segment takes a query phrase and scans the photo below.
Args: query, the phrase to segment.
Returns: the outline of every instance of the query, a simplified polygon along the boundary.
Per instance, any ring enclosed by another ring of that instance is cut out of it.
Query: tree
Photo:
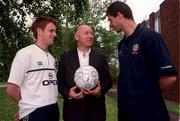
[[[110,31],[103,27],[102,23],[105,19],[105,11],[107,6],[112,0],[104,0],[104,2],[93,0],[21,0],[23,1],[17,0],[1,0],[0,3],[0,44],[0,81],[6,81],[7,79],[11,64],[16,52],[21,48],[26,46],[33,42],[33,38],[29,28],[30,28],[30,24],[34,19],[34,17],[39,16],[50,16],[56,19],[58,23],[57,30],[57,37],[54,44],[50,50],[54,57],[58,59],[60,54],[70,49],[71,48],[75,47],[74,32],[76,27],[79,23],[83,23],[87,24],[91,26],[95,33],[96,40],[94,46],[96,48],[104,53],[108,58],[110,64],[115,64],[112,58],[116,58],[116,49],[117,41],[120,35]]]
[[[8,76],[10,66],[11,66],[12,59],[14,58],[15,54],[17,51],[18,50],[31,42],[31,37],[29,36],[28,29],[26,28],[24,16],[24,12],[21,10],[22,8],[18,3],[17,1],[7,0],[2,0],[4,1],[0,1],[0,42],[0,80],[2,81],[6,81]]]

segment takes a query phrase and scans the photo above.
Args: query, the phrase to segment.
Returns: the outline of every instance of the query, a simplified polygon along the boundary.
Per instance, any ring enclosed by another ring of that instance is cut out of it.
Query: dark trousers
[[[106,119],[106,111],[104,99],[88,98],[90,99],[80,100],[67,100],[64,102],[63,109],[63,117],[64,121],[105,121]]]
[[[59,108],[57,103],[55,104],[54,104],[38,108],[34,111],[33,112],[19,120],[22,121],[59,121]]]

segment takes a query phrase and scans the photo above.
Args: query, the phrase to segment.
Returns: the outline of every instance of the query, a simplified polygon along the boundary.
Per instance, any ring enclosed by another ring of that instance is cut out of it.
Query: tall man
[[[8,95],[19,105],[19,117],[20,121],[59,121],[59,110],[57,102],[58,98],[57,80],[56,75],[55,60],[52,55],[48,51],[48,47],[53,44],[56,36],[56,22],[54,19],[46,17],[39,17],[32,23],[32,30],[33,34],[36,39],[35,44],[30,45],[18,51],[13,61],[8,81],[7,90]]]
[[[120,72],[118,82],[118,117],[119,121],[170,121],[168,114],[162,95],[162,93],[174,84],[176,80],[176,72],[175,68],[172,63],[169,56],[168,51],[163,41],[161,36],[156,32],[147,28],[143,27],[142,28],[140,24],[136,24],[133,18],[132,12],[128,5],[124,3],[119,1],[114,1],[107,9],[106,14],[110,23],[110,27],[114,29],[117,32],[124,32],[124,37],[118,45],[118,56],[120,67]]]
[[[58,77],[58,84],[59,92],[63,95],[64,99],[63,108],[63,115],[64,121],[105,121],[106,119],[105,97],[105,95],[112,85],[112,82],[108,67],[108,64],[106,59],[104,55],[95,50],[91,48],[94,40],[93,32],[91,28],[89,26],[85,25],[80,25],[77,29],[75,35],[76,42],[77,44],[77,48],[70,51],[66,53],[61,56],[58,68],[57,79]],[[97,70],[99,74],[99,80],[100,82],[95,89],[91,90],[82,90],[78,89],[76,85],[75,86],[74,77],[75,71],[81,66],[87,66],[85,65],[90,65],[97,69]]]

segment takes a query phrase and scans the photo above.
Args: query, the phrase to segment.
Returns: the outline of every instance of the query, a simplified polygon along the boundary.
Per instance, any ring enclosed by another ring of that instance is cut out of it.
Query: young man
[[[176,70],[171,61],[169,56],[168,51],[160,35],[154,31],[136,24],[133,19],[133,16],[130,7],[124,3],[119,1],[114,1],[107,9],[106,14],[110,23],[110,27],[114,29],[117,32],[124,32],[124,37],[118,45],[118,51],[119,51],[118,55],[120,66],[120,72],[118,82],[118,117],[119,121],[170,121],[168,114],[162,95],[162,92],[169,88],[175,83],[176,79]]]
[[[48,47],[53,44],[56,36],[56,22],[54,19],[46,17],[39,17],[33,22],[32,26],[32,30],[33,34],[36,39],[35,44],[30,45],[18,51],[13,61],[8,81],[7,90],[8,95],[19,105],[19,117],[20,121],[59,121],[59,110],[57,102],[58,98],[57,80],[56,75],[55,60],[52,55],[48,51]]]
[[[112,82],[108,67],[108,64],[105,56],[97,51],[91,48],[94,40],[93,32],[91,28],[89,26],[85,25],[80,25],[77,29],[76,34],[75,32],[75,37],[77,44],[77,48],[66,53],[61,56],[58,68],[57,79],[58,77],[58,86],[59,92],[63,95],[64,99],[63,108],[63,115],[64,121],[105,121],[106,119],[105,95],[112,85]],[[87,66],[85,65],[90,65],[94,67],[98,71],[99,75],[99,80],[100,82],[96,88],[92,90],[82,90],[78,89],[76,85],[75,86],[74,77],[75,71],[81,66]]]

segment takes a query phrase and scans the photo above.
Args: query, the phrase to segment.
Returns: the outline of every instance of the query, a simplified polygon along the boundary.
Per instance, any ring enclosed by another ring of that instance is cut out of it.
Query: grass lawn
[[[180,105],[177,103],[171,101],[165,100],[166,105],[169,112],[176,113],[174,114],[180,115]]]
[[[0,88],[0,121],[13,121],[13,117],[14,113],[18,111],[18,107],[17,106],[7,95],[5,91],[5,88]],[[107,120],[105,121],[117,121],[117,109],[116,102],[113,100],[108,96],[106,96],[106,100],[107,116]],[[60,109],[60,113],[62,116],[62,98],[59,98],[59,101],[58,101]],[[62,117],[61,120],[62,121]]]

